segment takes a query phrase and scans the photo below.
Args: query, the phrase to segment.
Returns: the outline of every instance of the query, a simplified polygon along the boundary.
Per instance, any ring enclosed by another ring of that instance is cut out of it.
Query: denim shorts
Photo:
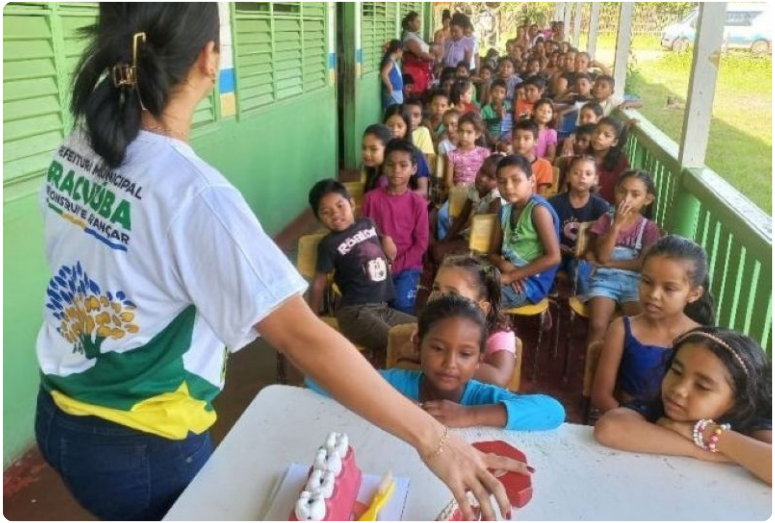
[[[191,432],[184,440],[172,440],[136,430],[93,416],[76,416],[65,413],[54,402],[51,394],[41,388],[38,395],[35,428],[37,444],[45,461],[58,472],[73,497],[90,513],[102,520],[160,520],[205,463],[214,450],[208,431],[198,435]]]
[[[608,298],[618,303],[635,302],[639,301],[639,292],[640,274],[632,271],[618,269],[602,268],[598,268],[589,279],[589,291],[586,296],[587,299],[598,297]]]
[[[518,292],[510,285],[505,285],[501,287],[501,303],[503,307],[512,308],[520,307],[531,303],[527,296],[527,294],[523,292]]]

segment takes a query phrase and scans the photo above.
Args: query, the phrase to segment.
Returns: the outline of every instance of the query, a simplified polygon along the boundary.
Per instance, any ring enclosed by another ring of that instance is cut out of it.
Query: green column
[[[674,208],[671,213],[673,223],[669,224],[669,231],[688,238],[695,239],[695,236],[701,207],[700,202],[691,191],[681,189],[684,185],[681,180],[687,176],[693,176],[687,169],[683,169],[680,174],[680,178],[676,186],[679,190],[677,192],[674,203]]]

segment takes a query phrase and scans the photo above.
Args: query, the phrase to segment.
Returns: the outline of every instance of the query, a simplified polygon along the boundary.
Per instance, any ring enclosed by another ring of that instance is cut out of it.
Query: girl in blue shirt
[[[419,319],[416,342],[419,346],[422,371],[398,369],[380,371],[383,377],[405,396],[420,403],[422,408],[448,427],[491,426],[513,430],[550,430],[558,427],[565,419],[564,407],[557,400],[545,395],[521,395],[493,385],[484,384],[472,379],[483,358],[487,334],[486,319],[480,307],[469,299],[456,295],[448,295],[429,302]],[[327,394],[308,379],[308,385],[318,392]]]

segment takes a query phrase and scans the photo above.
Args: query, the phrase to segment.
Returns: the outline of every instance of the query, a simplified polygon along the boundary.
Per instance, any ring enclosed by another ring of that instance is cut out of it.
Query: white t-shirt
[[[227,350],[235,351],[258,336],[253,326],[289,298],[305,291],[307,284],[265,232],[242,196],[219,172],[200,159],[186,143],[142,130],[128,149],[123,166],[111,171],[90,148],[86,136],[76,131],[55,152],[41,195],[47,261],[52,277],[47,288],[43,325],[38,335],[37,352],[44,386],[62,409],[72,414],[90,414],[172,439],[183,439],[189,431],[201,433],[216,420],[211,401],[223,387]]]
[[[419,46],[423,53],[428,53],[430,49],[429,45],[420,37],[417,33],[409,31],[404,31],[403,36],[403,43],[407,44],[406,43],[411,40],[415,41]]]
[[[613,95],[603,102],[599,102],[603,110],[603,116],[609,116],[613,111],[613,110],[623,103],[624,103],[624,99],[620,97]]]

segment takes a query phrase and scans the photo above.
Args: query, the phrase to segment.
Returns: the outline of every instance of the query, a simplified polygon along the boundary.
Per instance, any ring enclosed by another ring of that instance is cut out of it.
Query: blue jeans
[[[449,233],[449,229],[451,228],[451,223],[449,211],[449,201],[447,200],[439,209],[437,216],[437,237],[440,242],[446,239]]]
[[[421,271],[417,269],[408,269],[392,276],[395,289],[395,299],[390,303],[391,307],[407,314],[414,315],[414,309],[418,286],[421,274]]]
[[[105,520],[160,520],[211,455],[213,450],[209,432],[198,435],[192,433],[184,440],[172,440],[139,431],[93,416],[76,416],[68,414],[57,407],[49,393],[41,388],[38,395],[35,429],[37,444],[46,462],[59,473],[70,491],[79,503],[96,517]]]

